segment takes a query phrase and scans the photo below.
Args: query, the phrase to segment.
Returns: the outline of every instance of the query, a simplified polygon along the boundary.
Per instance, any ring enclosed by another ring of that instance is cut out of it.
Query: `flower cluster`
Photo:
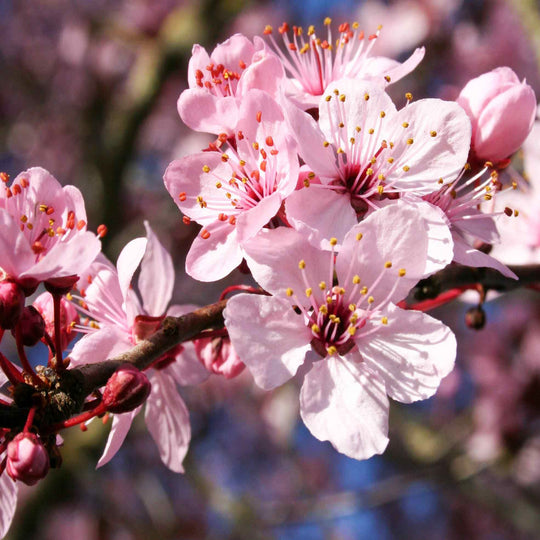
[[[191,435],[188,411],[178,387],[202,383],[212,372],[233,379],[247,367],[257,385],[268,391],[295,377],[301,381],[300,410],[303,421],[316,438],[330,441],[338,451],[359,460],[383,452],[388,442],[389,398],[405,403],[430,398],[455,365],[456,341],[450,328],[419,310],[404,310],[404,301],[416,283],[451,264],[494,268],[510,279],[517,275],[487,252],[500,240],[496,220],[514,220],[522,198],[508,195],[519,183],[506,181],[509,161],[531,131],[536,113],[535,93],[508,68],[500,68],[468,82],[456,102],[428,98],[415,101],[408,92],[400,108],[385,91],[388,85],[408,75],[423,58],[424,48],[417,49],[404,63],[370,54],[381,29],[366,37],[357,24],[342,23],[334,40],[331,19],[324,20],[326,36],[318,38],[314,28],[279,27],[283,48],[269,26],[252,41],[238,33],[208,53],[196,44],[188,68],[189,88],[178,97],[178,112],[188,127],[217,136],[207,148],[171,163],[164,174],[165,187],[183,214],[183,223],[202,226],[187,255],[186,273],[203,282],[219,280],[241,265],[259,286],[239,285],[223,311],[228,289],[221,295],[224,323],[212,321],[141,359],[148,344],[198,308],[190,305],[171,305],[175,279],[172,258],[145,221],[146,237],[136,238],[123,247],[115,266],[101,253],[100,237],[107,233],[104,225],[90,233],[81,192],[72,186],[63,187],[41,167],[27,170],[11,181],[6,173],[0,173],[0,341],[8,330],[14,335],[19,363],[0,353],[0,381],[8,390],[0,402],[0,411],[7,420],[0,435],[0,535],[5,533],[13,515],[18,481],[32,486],[61,463],[59,431],[113,415],[109,437],[98,466],[106,464],[121,447],[133,421],[144,405],[145,422],[166,467],[181,473]],[[24,350],[42,340],[50,354],[46,365],[32,366]],[[526,212],[534,231],[527,254],[538,257],[539,240],[537,212]],[[26,304],[39,287],[46,289],[30,305]],[[99,383],[87,381],[101,368]]]

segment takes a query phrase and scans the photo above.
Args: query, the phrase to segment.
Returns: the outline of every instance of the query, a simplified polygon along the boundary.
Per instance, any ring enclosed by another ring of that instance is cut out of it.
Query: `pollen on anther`
[[[355,275],[352,279],[352,283],[355,284],[359,284],[361,282],[361,278],[357,275]]]
[[[380,117],[383,118],[386,116],[386,113],[383,111],[380,112]]]
[[[387,160],[388,163],[392,164],[394,162],[394,158],[393,157],[389,157]]]
[[[358,234],[357,232],[356,239],[358,241],[360,241],[363,237],[363,233],[359,232]]]
[[[306,297],[308,297],[308,298],[312,296],[312,288],[307,288],[305,291]]]
[[[347,331],[352,336],[354,336],[356,332],[357,328],[354,326],[350,326]]]
[[[312,332],[316,333],[314,334],[319,334],[320,332],[320,328],[317,324],[313,324],[311,327]]]
[[[377,191],[379,195],[382,195],[384,191],[384,187],[383,185],[379,185],[377,188]]]
[[[336,347],[332,345],[333,346],[328,347],[327,350],[328,355],[331,356],[335,355],[337,353],[337,349]]]
[[[408,172],[410,169],[411,168],[407,165],[405,165],[404,167],[403,165],[403,170],[404,172]]]
[[[348,305],[348,307],[351,312],[354,312],[355,311],[357,307],[356,304],[352,303]]]
[[[385,268],[388,269],[392,267],[392,262],[390,261],[386,261],[384,265]]]
[[[368,101],[370,98],[369,94],[367,93],[365,93],[364,96],[365,101]]]
[[[324,291],[325,289],[326,291],[326,283],[327,282],[321,281],[318,286],[319,286],[319,289]]]
[[[185,192],[181,192],[178,197],[181,202],[183,202],[186,200],[186,196],[187,197]]]
[[[385,78],[383,79],[385,79],[387,83],[390,83],[391,81],[391,77],[387,75],[383,77]]]
[[[370,135],[374,133],[374,129],[372,128],[371,127],[368,131],[368,132]]]
[[[337,242],[337,238],[333,237],[329,240],[330,245],[333,246],[337,245],[338,241]]]
[[[360,291],[360,292],[362,295],[366,295],[368,291],[368,289],[365,285]]]
[[[325,98],[325,99],[327,102],[331,101],[332,96],[331,95],[327,95]]]
[[[341,102],[345,102],[346,98],[347,97],[343,94],[342,93],[339,97],[339,99]]]
[[[432,137],[436,137],[437,133],[437,132],[433,130],[433,131],[430,132],[430,136]]]
[[[408,139],[406,140],[408,141],[406,141],[408,145],[412,145],[414,141],[414,139],[410,138]]]
[[[412,93],[408,92],[405,95],[406,99],[409,101],[410,101],[414,98],[413,97]]]
[[[368,301],[369,304],[372,304],[375,300],[373,296],[369,296],[367,301]]]
[[[210,167],[208,165],[204,165],[202,168],[203,172],[207,173],[210,172]]]
[[[406,270],[403,268],[401,268],[400,270],[399,268],[398,274],[401,278],[402,277],[406,275]]]
[[[298,264],[299,269],[305,269],[306,265],[305,261],[304,260],[300,260]]]
[[[381,323],[384,325],[387,325],[388,323],[388,318],[385,316],[384,315],[381,319]]]
[[[326,149],[328,147],[330,143],[328,141],[324,141],[323,144],[323,145]]]

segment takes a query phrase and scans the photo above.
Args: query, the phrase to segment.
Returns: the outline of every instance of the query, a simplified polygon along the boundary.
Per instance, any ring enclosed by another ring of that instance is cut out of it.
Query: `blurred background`
[[[258,390],[247,372],[231,382],[213,375],[205,385],[182,392],[190,410],[193,437],[183,476],[168,472],[142,422],[135,426],[117,457],[102,469],[94,470],[109,429],[95,421],[86,433],[70,430],[63,451],[64,465],[35,488],[23,490],[9,540],[270,539],[296,540],[411,539],[540,539],[540,293],[522,290],[489,302],[486,307],[488,324],[479,332],[465,326],[466,303],[455,302],[431,313],[452,327],[459,340],[457,366],[432,400],[405,407],[392,403],[390,444],[385,454],[363,462],[351,460],[311,436],[298,416],[298,381],[293,381],[270,394]],[[404,60],[416,46],[425,45],[427,54],[417,70],[389,90],[400,107],[408,90],[416,97],[455,98],[467,80],[503,64],[509,66],[540,94],[540,10],[534,0],[397,0],[393,1],[307,0],[248,1],[244,0],[0,0],[0,169],[14,176],[32,165],[45,167],[63,184],[75,184],[84,194],[91,228],[106,223],[105,253],[114,261],[127,240],[144,235],[143,220],[148,219],[164,245],[172,251],[178,271],[174,302],[202,304],[216,301],[225,286],[246,280],[238,271],[218,284],[199,284],[183,274],[184,257],[198,227],[182,225],[179,212],[163,185],[162,176],[169,161],[205,147],[211,138],[187,130],[176,113],[176,100],[187,84],[187,65],[194,42],[210,50],[235,32],[260,36],[266,23],[277,27],[282,22],[320,27],[325,16],[331,16],[336,23],[358,21],[368,34],[383,24],[377,53]]]

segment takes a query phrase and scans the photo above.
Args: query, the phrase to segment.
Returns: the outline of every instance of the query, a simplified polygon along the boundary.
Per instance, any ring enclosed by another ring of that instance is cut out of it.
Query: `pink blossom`
[[[33,485],[46,476],[49,469],[49,456],[42,442],[34,433],[27,432],[17,434],[14,439],[8,443],[7,450],[7,456],[6,471],[13,480],[17,480],[29,485]]]
[[[25,296],[23,291],[17,283],[11,281],[5,280],[0,282],[0,329],[7,329],[14,328],[18,322],[23,312],[25,301]]]
[[[236,34],[217,46],[209,57],[205,49],[199,45],[194,45],[188,67],[188,76],[189,88],[180,95],[178,102],[178,111],[184,123],[194,130],[218,134],[223,133],[231,136],[236,129],[237,122],[240,117],[239,110],[243,98],[250,89],[261,89],[276,97],[285,73],[278,59],[267,52],[264,42],[257,36],[253,42],[241,34]]]
[[[70,356],[74,366],[100,361],[125,351],[157,329],[166,315],[178,315],[189,310],[189,306],[168,306],[174,287],[174,271],[171,258],[146,222],[147,238],[138,238],[129,242],[119,255],[116,268],[103,257],[99,258],[81,280],[81,287],[84,296],[79,298],[82,305],[81,311],[93,319],[85,330],[89,333],[76,343]],[[196,384],[206,378],[208,374],[198,361],[191,344],[186,344],[184,348],[177,349],[172,357],[168,353],[154,363],[153,367],[146,372],[151,382],[152,389],[145,405],[145,417],[147,426],[158,447],[162,461],[174,472],[183,472],[182,462],[187,451],[190,437],[189,413],[177,390],[177,385]],[[131,412],[115,415],[107,444],[98,466],[102,466],[110,460],[121,446],[135,416],[139,412],[140,407]],[[137,283],[140,299],[131,286],[134,273],[140,266],[140,273]]]
[[[191,219],[202,225],[203,229],[192,245],[186,260],[186,270],[189,275],[201,281],[214,281],[224,277],[241,263],[243,256],[242,246],[277,215],[285,198],[295,190],[298,174],[298,158],[295,144],[286,125],[281,108],[267,93],[257,90],[251,90],[242,101],[235,139],[235,147],[231,146],[223,152],[201,152],[171,163],[167,169],[164,179],[167,189],[182,212]]]
[[[289,76],[285,90],[286,96],[299,107],[305,110],[317,107],[320,98],[331,83],[343,78],[371,80],[383,88],[391,82],[397,81],[412,71],[422,60],[425,52],[423,47],[418,48],[403,64],[386,57],[373,57],[369,55],[380,31],[380,26],[376,33],[367,37],[359,29],[358,23],[344,23],[339,26],[339,36],[334,44],[331,28],[331,18],[326,18],[324,23],[327,28],[327,38],[323,39],[317,37],[314,27],[310,26],[305,34],[301,27],[293,26],[293,40],[288,39],[289,25],[285,23],[278,29],[284,41],[286,52],[283,52],[273,37],[273,29],[268,25],[263,33],[268,36],[276,54],[281,60]]]
[[[469,81],[462,90],[457,100],[467,113],[472,123],[472,136],[471,151],[474,158],[483,161],[490,161],[496,164],[510,157],[518,150],[531,130],[536,114],[536,98],[533,89],[524,81],[520,82],[516,74],[509,67],[500,67]]]
[[[245,365],[238,356],[229,339],[221,337],[213,338],[202,338],[193,341],[196,353],[200,360],[209,372],[223,376],[228,379],[238,376],[244,369]]]
[[[40,168],[32,168],[18,175],[10,186],[0,190],[0,247],[3,255],[0,265],[0,276],[14,280],[28,287],[34,287],[40,282],[79,274],[87,268],[100,251],[101,245],[97,237],[86,229],[86,215],[83,198],[79,190],[72,186],[62,187],[50,173]]]
[[[272,389],[292,378],[303,363],[307,371],[300,395],[301,415],[306,425],[317,438],[331,441],[338,451],[359,460],[383,451],[388,441],[388,396],[406,403],[433,396],[441,380],[452,370],[456,350],[455,337],[445,325],[420,312],[399,310],[395,305],[426,272],[431,245],[425,223],[410,206],[399,204],[376,211],[348,232],[339,253],[322,251],[307,243],[297,231],[285,228],[263,231],[246,248],[247,258],[254,277],[272,296],[240,294],[230,299],[224,313],[227,328],[233,345],[252,373],[257,384],[265,389]]]
[[[299,153],[315,176],[314,181],[305,181],[305,188],[295,192],[286,201],[287,218],[294,227],[309,235],[312,241],[320,242],[332,236],[341,240],[347,231],[369,211],[387,204],[404,193],[411,193],[421,196],[435,190],[439,178],[454,178],[464,165],[469,151],[470,123],[462,109],[454,103],[433,99],[425,99],[410,103],[398,111],[385,91],[372,82],[344,79],[330,85],[320,101],[318,123],[309,115],[292,106],[287,107],[287,116],[298,141]]]

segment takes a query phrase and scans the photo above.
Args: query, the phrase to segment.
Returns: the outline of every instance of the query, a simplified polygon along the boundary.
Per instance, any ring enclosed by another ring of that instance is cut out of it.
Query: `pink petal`
[[[3,538],[7,533],[11,525],[16,508],[18,493],[18,486],[5,471],[0,477],[0,537]]]
[[[259,60],[254,62],[245,69],[238,83],[236,94],[239,96],[245,95],[251,89],[258,89],[263,90],[272,96],[276,97],[279,92],[285,76],[282,64],[278,58],[272,55],[268,55]]]
[[[276,191],[269,196],[260,200],[256,206],[239,214],[236,223],[238,242],[242,244],[255,236],[278,212],[281,206],[282,198],[280,193]]]
[[[356,214],[351,205],[349,195],[336,192],[330,189],[316,187],[312,186],[294,192],[286,199],[285,206],[288,221],[293,227],[304,235],[313,245],[323,248],[328,248],[328,240],[334,236],[341,243],[347,232],[357,223]]]
[[[159,241],[157,237],[153,232],[148,222],[144,221],[148,240],[145,253],[141,263],[141,268],[138,282],[138,286],[146,313],[151,316],[160,316],[164,314],[171,298],[174,286],[175,275],[171,256]]]
[[[328,440],[340,452],[355,459],[367,459],[373,455],[382,453],[388,444],[388,413],[389,405],[383,382],[361,362],[357,363],[341,357],[329,357],[314,364],[311,370],[305,377],[300,396],[300,410],[303,421],[314,436],[323,441]]]
[[[20,230],[19,222],[18,224],[6,210],[0,208],[0,251],[2,254],[2,262],[1,266],[3,271],[10,276],[17,277],[34,264],[35,257],[26,238]]]
[[[274,297],[240,294],[230,299],[224,312],[225,323],[232,343],[238,355],[250,369],[257,385],[266,390],[279,386],[294,376],[299,366],[303,364],[306,354],[310,349],[311,333],[305,324],[303,316],[296,314],[291,305]]]
[[[99,468],[108,463],[118,451],[122,445],[128,433],[134,418],[140,411],[141,407],[136,408],[138,409],[122,414],[114,415],[111,428],[104,451],[96,467]]]
[[[240,264],[243,257],[243,253],[238,241],[236,227],[226,222],[216,221],[206,227],[206,231],[211,235],[207,238],[202,238],[200,234],[194,239],[186,259],[186,272],[195,279],[206,282],[215,281],[226,276]]]
[[[360,277],[362,286],[367,286],[370,295],[374,297],[376,305],[381,302],[390,301],[396,302],[404,298],[408,292],[424,274],[427,266],[428,246],[427,224],[415,208],[407,204],[396,203],[375,211],[363,221],[351,229],[345,238],[335,266],[340,285],[344,287],[350,286],[351,280],[355,274]],[[399,273],[403,268],[407,272],[401,278]],[[392,263],[390,268],[385,267],[387,262]],[[357,241],[358,232],[363,236]]]
[[[231,96],[219,97],[209,93],[206,89],[201,88],[185,89],[180,96],[178,100],[177,106],[179,114],[182,120],[187,126],[196,131],[218,134],[223,133],[232,134],[235,129],[238,118],[238,107],[236,98]]]
[[[173,379],[163,373],[155,372],[152,377],[152,391],[146,403],[145,416],[146,425],[155,442],[158,447],[161,459],[168,468],[175,472],[184,472],[182,463],[188,449],[191,433],[188,411],[184,402],[178,393]]]
[[[456,338],[449,328],[439,321],[419,311],[406,311],[390,305],[385,314],[388,320],[387,324],[371,321],[369,327],[375,326],[377,330],[364,339],[360,336],[357,342],[358,346],[367,366],[383,380],[389,396],[401,402],[408,403],[430,397],[435,393],[442,379],[453,370],[456,353]]]
[[[506,266],[493,257],[473,248],[458,235],[454,234],[454,261],[461,264],[474,267],[487,267],[496,269],[505,276],[514,279],[518,279],[518,277]]]
[[[128,243],[121,252],[117,260],[118,279],[123,297],[126,298],[128,289],[131,287],[131,282],[134,274],[141,262],[146,250],[147,242],[148,242],[146,238],[136,238]]]
[[[76,342],[69,356],[71,360],[71,366],[75,367],[90,363],[94,363],[111,358],[128,350],[133,346],[128,333],[115,326],[103,326],[100,330],[84,335],[80,340]]]

